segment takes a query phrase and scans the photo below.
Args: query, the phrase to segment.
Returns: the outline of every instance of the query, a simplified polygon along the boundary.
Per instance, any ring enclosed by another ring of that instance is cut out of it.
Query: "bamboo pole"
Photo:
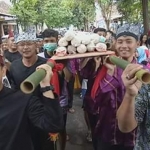
[[[26,79],[21,83],[20,87],[22,91],[26,94],[30,94],[30,93],[34,92],[34,91],[36,88],[45,77],[46,75],[46,71],[44,69],[40,69],[36,71],[32,74]],[[48,65],[53,68],[54,67],[54,63],[50,62],[47,62]]]
[[[143,83],[146,84],[150,83],[150,72],[146,71],[148,70],[142,69],[138,71],[138,73],[137,71],[135,75],[138,79],[139,80]],[[122,59],[115,56],[110,56],[108,61],[106,62],[110,62],[116,65],[124,70],[127,66],[127,65],[131,64],[130,63]]]

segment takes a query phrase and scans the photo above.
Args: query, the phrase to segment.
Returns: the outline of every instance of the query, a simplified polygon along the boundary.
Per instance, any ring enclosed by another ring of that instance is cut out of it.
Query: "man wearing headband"
[[[10,72],[12,80],[12,87],[16,89],[20,89],[20,84],[37,69],[35,68],[42,64],[44,64],[48,61],[46,59],[39,56],[37,56],[37,46],[36,42],[37,40],[36,35],[36,31],[34,28],[30,28],[24,33],[15,35],[15,39],[17,46],[17,47],[20,52],[22,56],[22,58],[17,60],[13,62],[10,68]],[[50,138],[49,137],[48,133],[41,131],[37,128],[33,127],[32,131],[32,135],[34,147],[35,150],[47,150],[51,149],[53,150],[54,146],[53,142],[50,141],[52,140],[46,140]],[[42,94],[40,90],[40,89],[39,85],[35,90],[33,94],[38,97],[41,98]]]
[[[138,127],[137,134],[136,142],[135,145],[134,150],[149,150],[150,148],[150,84],[146,85],[141,85],[143,84],[139,81],[137,79],[135,76],[136,72],[143,68],[141,65],[135,64],[131,64],[127,66],[123,73],[122,78],[126,91],[124,96],[123,101],[119,109],[118,108],[117,116],[119,128],[122,132],[127,133],[131,132],[132,131]]]
[[[35,150],[33,147],[33,143],[31,139],[31,132],[32,130],[31,125],[36,127],[42,130],[45,130],[42,132],[57,132],[61,131],[63,124],[62,115],[62,111],[59,105],[59,102],[55,97],[53,93],[50,89],[42,93],[42,95],[40,99],[35,96],[23,94],[21,91],[17,91],[3,86],[2,81],[2,77],[5,76],[6,71],[3,58],[0,55],[0,123],[1,121],[0,130],[0,140],[1,138],[0,145],[0,150]],[[38,67],[38,69],[44,69],[46,72],[46,76],[40,84],[41,88],[43,88],[47,86],[50,86],[49,81],[50,81],[53,74],[52,71],[51,67],[45,64]],[[40,102],[42,101],[43,103]]]
[[[125,87],[123,84],[121,77],[123,70],[120,68],[114,65],[110,64],[104,60],[104,65],[99,72],[98,72],[94,82],[91,94],[91,99],[95,104],[95,108],[99,107],[98,108],[98,120],[95,129],[95,138],[97,138],[97,146],[96,150],[133,150],[136,136],[136,132],[135,130],[126,134],[121,132],[118,127],[118,122],[116,118],[117,111],[121,104],[125,93]],[[138,27],[129,25],[124,25],[118,29],[116,36],[116,49],[119,57],[132,63],[136,63],[136,60],[134,56],[135,55],[135,51],[138,45],[138,31],[140,31]]]

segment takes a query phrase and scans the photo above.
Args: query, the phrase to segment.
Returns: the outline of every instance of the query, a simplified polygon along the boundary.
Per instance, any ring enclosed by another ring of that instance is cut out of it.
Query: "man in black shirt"
[[[8,50],[6,50],[4,51],[4,55],[7,60],[12,63],[13,61],[18,59],[21,58],[21,54],[18,52],[16,44],[14,42],[14,37],[9,37],[8,42]]]
[[[18,48],[22,56],[22,58],[17,60],[12,63],[10,69],[10,73],[12,81],[12,88],[19,89],[20,89],[20,84],[30,75],[35,71],[37,66],[41,65],[46,63],[46,59],[37,56],[36,52],[37,48],[36,41],[36,34],[34,38],[32,35],[32,32],[19,35],[18,38],[15,39],[17,44],[17,50]],[[37,150],[52,150],[54,149],[54,145],[53,142],[50,141],[48,134],[48,133],[49,132],[45,133],[37,128],[33,127],[32,132],[32,137],[34,145],[34,149]],[[39,88],[38,86],[33,94],[41,98],[40,86]],[[53,133],[55,133],[54,130]],[[50,81],[49,82],[50,84]]]
[[[43,91],[41,99],[38,98],[32,95],[26,95],[19,91],[14,90],[3,87],[2,82],[2,77],[5,76],[6,68],[5,70],[4,61],[1,55],[0,58],[0,123],[1,121],[0,130],[0,150],[37,150],[33,148],[33,144],[31,138],[31,124],[45,131],[46,133],[51,132],[57,132],[61,131],[63,126],[62,111],[59,105],[59,101],[55,99],[53,92],[49,89],[45,91]],[[52,76],[52,69],[47,64],[38,67],[46,71],[46,76],[40,84],[41,88],[42,89],[46,87],[50,86],[49,82]],[[40,103],[42,99],[43,103]]]

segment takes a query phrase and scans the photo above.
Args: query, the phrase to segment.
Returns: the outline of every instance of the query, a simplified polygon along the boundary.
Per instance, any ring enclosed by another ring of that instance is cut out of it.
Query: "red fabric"
[[[149,51],[147,48],[145,51],[147,58],[149,58],[149,54],[150,56]]]
[[[14,37],[14,35],[13,30],[12,32],[10,29],[8,38]]]
[[[105,77],[107,72],[107,68],[103,65],[101,69],[99,71],[95,79],[91,92],[91,98],[94,100],[98,89],[100,84],[100,81]]]
[[[50,84],[54,86],[54,91],[59,97],[60,93],[59,80],[58,75],[58,71],[62,71],[64,67],[64,65],[60,63],[56,63],[54,60],[50,59],[47,61],[51,63],[55,65],[54,66],[52,70],[53,70],[53,75],[51,79]]]

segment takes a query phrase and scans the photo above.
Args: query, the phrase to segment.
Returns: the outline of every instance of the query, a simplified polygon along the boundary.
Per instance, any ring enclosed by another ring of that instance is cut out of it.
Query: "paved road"
[[[67,143],[66,150],[93,150],[92,145],[92,144],[87,142],[86,140],[86,136],[87,128],[85,124],[85,122],[83,116],[83,111],[81,107],[82,105],[82,101],[77,94],[76,96],[75,94],[74,99],[74,104],[73,108],[75,109],[75,113],[73,114],[68,113],[67,130],[68,136],[69,134],[70,139]]]

